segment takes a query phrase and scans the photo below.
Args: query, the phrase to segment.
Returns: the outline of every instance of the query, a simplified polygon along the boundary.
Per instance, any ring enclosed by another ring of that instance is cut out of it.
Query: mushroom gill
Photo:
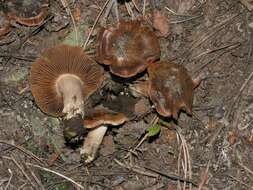
[[[43,112],[56,117],[65,115],[67,120],[77,114],[84,114],[83,105],[85,100],[94,92],[99,88],[103,80],[103,69],[87,56],[83,51],[81,47],[78,47],[66,45],[59,45],[59,46],[49,49],[39,58],[35,62],[32,66],[31,71],[30,82],[31,90],[37,104]]]

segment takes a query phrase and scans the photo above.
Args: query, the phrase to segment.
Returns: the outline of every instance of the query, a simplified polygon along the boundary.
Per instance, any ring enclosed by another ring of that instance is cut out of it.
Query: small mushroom
[[[9,33],[11,30],[10,23],[3,11],[0,10],[0,37],[5,35]]]
[[[47,12],[49,4],[48,0],[9,0],[7,1],[6,2],[7,14],[10,19],[15,21],[20,24],[22,24],[26,26],[36,26],[41,24],[44,20],[47,15]]]
[[[107,109],[103,109],[99,108],[101,109],[96,109],[89,113],[89,115],[85,116],[84,121],[84,127],[90,129],[92,129],[88,134],[85,140],[84,145],[81,150],[80,153],[85,163],[89,163],[93,161],[95,158],[100,145],[107,130],[108,126],[115,126],[120,125],[127,121],[129,119],[122,113],[118,113],[111,111]]]
[[[61,116],[65,116],[65,119],[69,119],[78,114],[84,115],[84,103],[90,95],[96,91],[100,86],[104,78],[103,69],[86,55],[83,51],[81,47],[78,47],[66,45],[59,45],[59,46],[49,49],[39,58],[35,62],[32,66],[31,70],[30,83],[31,90],[37,104],[43,112],[56,117]]]
[[[179,110],[181,109],[185,110],[188,114],[192,115],[193,91],[195,87],[197,87],[200,82],[200,78],[193,80],[192,79],[185,68],[181,65],[173,63],[166,61],[162,61],[150,64],[148,68],[149,80],[149,86],[148,93],[149,91],[149,96],[159,114],[165,117],[169,117],[171,116],[175,119],[177,119]]]
[[[147,26],[143,26],[140,21],[120,21],[116,27],[101,28],[98,34],[97,41],[97,60],[101,63],[109,66],[112,73],[118,76],[125,78],[132,77],[139,73],[144,71],[147,67],[149,63],[151,63],[160,58],[160,48],[158,40],[154,32],[150,30]]]

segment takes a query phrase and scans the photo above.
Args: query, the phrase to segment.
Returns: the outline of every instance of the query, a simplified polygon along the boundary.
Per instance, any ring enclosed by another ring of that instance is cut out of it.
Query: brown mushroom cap
[[[160,55],[160,48],[158,40],[154,32],[153,32],[146,26],[142,26],[139,21],[120,21],[115,28],[111,27],[107,28],[101,28],[98,34],[97,41],[97,60],[102,63],[106,65],[110,65],[110,71],[114,74],[118,76],[126,78],[134,76],[139,73],[145,70],[150,62],[154,62],[155,60],[159,59]]]
[[[177,119],[179,110],[184,109],[188,114],[192,114],[193,92],[195,86],[196,86],[194,82],[189,75],[187,71],[183,66],[165,61],[161,61],[154,64],[150,64],[148,68],[149,80],[150,80],[149,85],[149,94],[150,98],[159,114],[165,117],[173,116],[173,118]]]
[[[10,23],[3,11],[0,10],[0,37],[5,35],[10,32],[11,28],[10,27]]]
[[[6,3],[8,17],[13,20],[14,20],[20,24],[22,24],[28,26],[36,26],[41,24],[44,20],[47,14],[47,11],[49,3],[48,0],[9,0],[3,3]]]
[[[107,109],[96,109],[89,113],[84,119],[84,127],[87,128],[94,128],[98,127],[102,125],[112,125],[114,126],[122,124],[129,119],[122,113],[114,112]]]
[[[43,112],[53,116],[60,116],[64,115],[62,111],[64,107],[63,99],[64,99],[63,95],[57,90],[57,86],[56,82],[64,75],[74,76],[77,80],[81,82],[82,86],[82,95],[85,101],[93,92],[97,90],[100,86],[103,80],[103,69],[86,55],[81,47],[77,47],[65,45],[59,45],[59,46],[49,49],[39,58],[35,62],[32,66],[31,70],[30,83],[31,90],[37,104]]]

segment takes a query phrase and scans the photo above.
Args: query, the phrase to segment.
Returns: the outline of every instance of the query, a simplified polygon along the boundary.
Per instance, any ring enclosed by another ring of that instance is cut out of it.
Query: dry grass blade
[[[242,85],[238,93],[234,99],[229,109],[228,110],[227,115],[226,113],[226,118],[228,119],[232,111],[234,106],[238,100],[241,94],[245,88],[252,79],[253,75],[253,71],[252,71]]]
[[[199,185],[198,190],[202,190],[205,184],[208,179],[208,173],[210,164],[210,160],[209,160],[205,171],[202,177],[202,179]]]
[[[69,2],[68,4],[67,0],[60,0],[63,6],[66,10],[67,14],[70,15],[74,28],[76,40],[78,43],[78,33],[75,20],[69,6]]]
[[[11,160],[17,167],[29,182],[34,189],[36,189],[36,186],[33,182],[29,176],[22,167],[12,155],[10,156],[12,157],[3,156],[2,158],[9,160]]]
[[[137,166],[133,166],[131,165],[125,164],[116,159],[112,159],[120,166],[126,168],[130,170],[139,174],[151,177],[157,178],[159,175],[156,175],[158,174],[151,172],[153,173],[146,171],[144,171],[146,170]]]
[[[226,19],[220,23],[219,23],[212,27],[210,31],[211,31],[213,32],[205,33],[201,36],[196,41],[192,43],[192,48],[189,50],[191,51],[199,46],[207,40],[211,38],[211,37],[216,35],[219,31],[225,28],[225,26],[226,26],[232,22],[234,22],[236,17],[238,17],[241,13],[234,15],[230,17],[227,19]]]
[[[197,187],[197,184],[194,182],[190,180],[186,179],[183,178],[174,174],[172,174],[164,173],[159,170],[152,168],[148,167],[144,167],[144,168],[154,172],[160,175],[174,180],[178,180],[184,182],[190,183]]]
[[[91,29],[85,42],[83,46],[82,46],[84,50],[85,50],[88,43],[91,35],[98,21],[105,9],[108,4],[111,0],[107,0],[103,6],[96,19]]]
[[[192,168],[190,156],[188,147],[186,141],[184,137],[180,131],[180,130],[177,126],[176,129],[178,136],[179,140],[181,141],[180,152],[178,159],[178,174],[180,174],[180,162],[184,172],[184,177],[186,180],[188,176],[190,181],[191,179],[192,181]],[[189,184],[189,189],[191,190],[192,188],[192,184]],[[184,186],[183,189],[186,189],[186,182],[184,182]],[[183,151],[183,158],[181,158],[181,155]]]
[[[60,173],[44,167],[30,163],[27,163],[25,164],[33,167],[38,168],[45,171],[55,174],[65,179],[74,184],[78,187],[82,189],[84,189],[84,187],[80,184],[76,182],[70,178]]]
[[[146,0],[144,0],[143,3],[143,13],[142,11],[143,17],[145,17],[146,7]]]
[[[43,161],[31,152],[18,145],[15,145],[11,143],[6,141],[0,140],[0,144],[6,144],[14,147],[21,151],[27,155],[33,158],[41,163],[45,164]]]
[[[11,169],[8,168],[8,172],[10,173],[10,177],[4,190],[7,190],[10,185],[10,183],[13,177],[13,173]]]

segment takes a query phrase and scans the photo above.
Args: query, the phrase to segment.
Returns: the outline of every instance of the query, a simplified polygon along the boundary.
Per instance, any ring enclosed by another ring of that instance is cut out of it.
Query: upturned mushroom
[[[109,65],[111,73],[118,76],[125,78],[131,77],[137,74],[143,72],[147,68],[148,64],[154,62],[160,58],[160,48],[158,40],[154,32],[150,30],[147,26],[143,26],[140,21],[123,21],[123,20],[118,23],[116,27],[101,28],[98,34],[97,41],[97,61],[103,64]]]
[[[105,134],[108,128],[108,126],[117,126],[122,124],[128,120],[128,118],[122,113],[114,112],[110,110],[102,108],[100,108],[92,111],[87,115],[84,118],[84,127],[88,129],[91,129],[88,134],[86,138],[83,146],[80,152],[81,156],[83,159],[85,163],[89,163],[93,161],[96,157],[97,152]]]
[[[167,117],[172,117],[176,120],[178,117],[178,113],[181,109],[185,111],[189,114],[192,115],[193,93],[194,89],[198,86],[201,80],[201,76],[193,80],[188,73],[187,69],[181,65],[173,63],[166,61],[162,61],[158,62],[149,64],[148,71],[149,78],[147,81],[130,86],[134,94],[138,93],[147,97],[151,100],[155,107],[157,112],[162,116]]]
[[[9,18],[20,24],[27,26],[36,26],[41,24],[44,20],[47,14],[49,4],[49,0],[9,0],[3,2],[5,7],[6,7],[6,11]]]
[[[49,115],[57,117],[60,116],[64,116],[67,120],[79,114],[83,116],[84,110],[84,103],[90,95],[96,91],[100,86],[104,78],[102,67],[88,57],[83,51],[81,47],[78,47],[66,45],[59,45],[59,46],[49,49],[39,58],[35,62],[32,66],[31,70],[30,83],[31,90],[37,104],[41,110]]]

